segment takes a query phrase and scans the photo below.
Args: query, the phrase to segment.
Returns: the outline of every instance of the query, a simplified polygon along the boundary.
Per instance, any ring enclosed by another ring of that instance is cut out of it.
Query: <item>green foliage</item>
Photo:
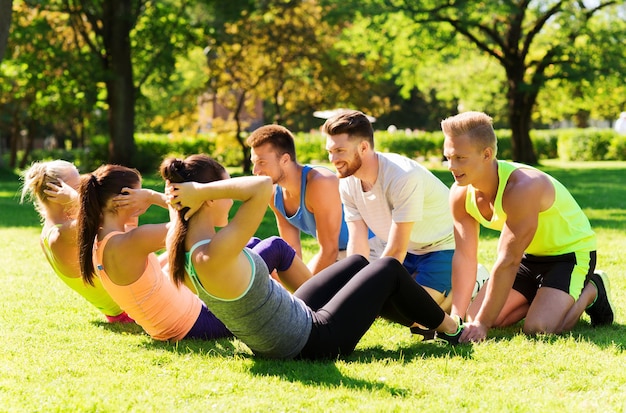
[[[549,130],[531,130],[530,136],[536,153],[540,159],[553,159],[558,157],[558,146],[559,130],[555,129]],[[507,143],[510,145],[510,138]],[[498,145],[501,145],[500,139]]]
[[[607,129],[571,129],[562,132],[558,140],[558,147],[559,159],[567,161],[581,161],[602,160],[606,158],[612,139],[616,134],[613,130]]]
[[[607,154],[607,159],[612,160],[626,160],[626,135],[617,135],[612,139],[609,146]]]
[[[230,132],[193,135],[135,134],[137,150],[132,166],[143,172],[155,172],[164,158],[168,156],[184,157],[196,153],[206,153],[228,167],[239,167],[242,163],[241,147],[234,140]],[[564,129],[532,130],[531,137],[535,150],[540,159],[554,159],[586,161],[601,160],[626,160],[626,136],[621,136],[611,129]],[[442,159],[443,136],[442,132],[404,131],[391,132],[385,131],[375,131],[375,146],[377,151],[398,153],[415,159],[430,160]],[[86,150],[78,149],[35,150],[30,154],[33,160],[64,159],[74,163],[84,172],[93,170],[107,161],[108,138],[102,136],[93,136]],[[319,133],[295,133],[297,160],[302,163],[327,163],[328,156],[325,146],[325,138]],[[495,131],[498,138],[498,159],[513,159],[511,131],[506,128]]]
[[[411,158],[438,156],[442,157],[443,139],[443,134],[440,132],[421,132],[408,134],[404,132],[398,132],[392,133],[380,131],[375,133],[375,148],[382,152],[390,152],[403,154]]]
[[[328,153],[325,148],[326,141],[320,133],[299,133],[294,135],[296,148],[296,155],[299,162],[309,163],[328,162]]]

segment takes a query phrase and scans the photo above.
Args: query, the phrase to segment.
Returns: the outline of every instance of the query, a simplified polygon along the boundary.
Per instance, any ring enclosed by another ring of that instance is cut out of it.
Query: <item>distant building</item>
[[[218,119],[225,121],[233,120],[234,113],[220,103],[218,97],[213,93],[206,92],[198,97],[198,132],[201,133],[209,132],[213,129],[214,121]],[[244,126],[244,130],[254,130],[264,124],[263,107],[263,101],[255,98],[253,112],[251,113],[244,107],[240,115],[240,120]]]

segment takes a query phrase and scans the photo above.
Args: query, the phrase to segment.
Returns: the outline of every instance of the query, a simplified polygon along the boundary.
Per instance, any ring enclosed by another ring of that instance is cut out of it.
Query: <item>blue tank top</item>
[[[311,170],[311,166],[305,165],[302,170],[301,181],[300,205],[295,214],[291,216],[287,216],[284,205],[282,188],[277,184],[274,199],[274,204],[276,208],[287,220],[290,224],[309,235],[316,238],[316,223],[314,215],[306,209],[305,198],[306,193],[307,173]],[[342,223],[339,238],[339,250],[345,250],[348,242],[348,230],[345,218],[344,210],[342,205]]]
[[[222,299],[211,295],[203,287],[195,271],[191,258],[192,252],[199,246],[211,241],[204,240],[195,244],[186,255],[186,270],[200,298],[234,335],[243,342],[258,356],[277,359],[289,359],[298,355],[307,342],[312,328],[312,311],[302,300],[294,296],[269,276],[269,272],[265,263],[260,256],[253,251],[246,248],[243,251],[251,265],[252,272],[249,286],[242,295],[234,299]]]

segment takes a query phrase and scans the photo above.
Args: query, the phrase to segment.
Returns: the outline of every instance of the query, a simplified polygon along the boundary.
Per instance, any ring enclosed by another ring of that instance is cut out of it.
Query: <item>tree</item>
[[[10,28],[12,16],[12,6],[13,0],[0,0],[0,63],[4,56],[8,39]]]
[[[90,110],[96,103],[96,85],[89,81],[88,71],[84,69],[89,66],[89,54],[77,59],[76,50],[68,46],[67,39],[71,39],[73,34],[68,24],[68,17],[65,13],[43,10],[37,7],[29,8],[24,2],[16,2],[13,11],[13,25],[9,43],[12,53],[0,66],[0,74],[4,80],[0,85],[0,111],[3,115],[0,123],[7,132],[10,149],[10,166],[15,167],[17,163],[18,148],[24,149],[24,154],[18,165],[21,169],[29,159],[29,152],[36,137],[55,135],[58,140],[58,146],[63,147],[66,138],[70,138],[75,146],[83,143],[85,126],[91,118]],[[75,64],[74,61],[83,61],[84,65]]]
[[[61,0],[61,10],[69,14],[72,26],[92,53],[98,60],[106,89],[106,99],[109,121],[110,144],[109,149],[109,162],[132,166],[135,149],[134,135],[135,121],[135,105],[138,93],[143,83],[149,81],[156,84],[160,82],[167,83],[169,77],[174,70],[174,55],[187,48],[185,40],[194,32],[186,30],[189,22],[185,14],[188,10],[188,1],[178,0],[153,2],[149,0],[104,0],[98,3],[86,0]]]
[[[268,112],[273,114],[271,120],[291,128],[294,124],[293,119],[304,113],[310,118],[315,110],[348,103],[363,109],[375,107],[377,103],[368,82],[363,80],[366,76],[384,72],[384,67],[374,59],[368,59],[352,51],[344,52],[337,45],[342,27],[332,27],[324,21],[322,8],[314,1],[275,2],[253,12],[243,11],[238,21],[225,23],[223,34],[210,37],[207,52],[209,72],[209,88],[221,104],[229,109],[236,126],[235,137],[242,150],[244,171],[250,171],[249,149],[241,132],[248,126],[242,122],[241,114],[259,99],[270,104]]]
[[[496,60],[505,72],[508,122],[512,132],[513,157],[517,161],[534,164],[538,161],[529,134],[532,123],[532,117],[539,93],[549,80],[558,78],[574,82],[589,75],[587,68],[578,57],[582,51],[577,48],[577,42],[582,36],[594,41],[593,24],[594,18],[610,7],[622,3],[614,0],[599,0],[592,2],[561,0],[557,1],[507,0],[486,3],[456,0],[414,2],[410,0],[381,0],[378,9],[364,8],[365,12],[373,10],[377,13],[402,12],[424,27],[440,35],[444,43],[458,44],[454,36],[463,37],[466,47],[474,47]],[[445,27],[453,31],[446,36]],[[445,44],[439,44],[440,50],[445,50]]]
[[[538,99],[539,110],[536,114],[537,120],[548,123],[565,119],[573,119],[576,126],[583,127],[588,119],[604,119],[615,120],[626,107],[626,83],[623,76],[626,71],[626,49],[623,44],[623,37],[615,34],[626,33],[626,4],[614,15],[608,13],[590,23],[593,36],[581,36],[576,41],[578,66],[586,68],[580,71],[584,74],[575,81],[571,81],[572,75],[568,73],[548,81]]]

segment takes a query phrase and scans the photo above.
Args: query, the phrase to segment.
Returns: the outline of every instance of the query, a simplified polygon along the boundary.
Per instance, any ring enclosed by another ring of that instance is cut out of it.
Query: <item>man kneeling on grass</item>
[[[444,120],[441,125],[444,135],[444,153],[455,180],[450,193],[450,203],[453,215],[456,246],[452,266],[452,288],[455,292],[452,305],[452,313],[468,319],[460,342],[484,340],[490,328],[511,325],[525,318],[523,331],[528,334],[565,332],[573,328],[585,310],[590,317],[592,326],[612,324],[614,316],[609,297],[608,277],[602,271],[596,271],[596,237],[587,218],[567,189],[552,177],[530,166],[497,160],[497,143],[491,117],[481,112],[466,112]],[[480,225],[501,231],[496,260],[486,287],[481,289],[475,300],[470,304],[472,289],[475,283]]]

